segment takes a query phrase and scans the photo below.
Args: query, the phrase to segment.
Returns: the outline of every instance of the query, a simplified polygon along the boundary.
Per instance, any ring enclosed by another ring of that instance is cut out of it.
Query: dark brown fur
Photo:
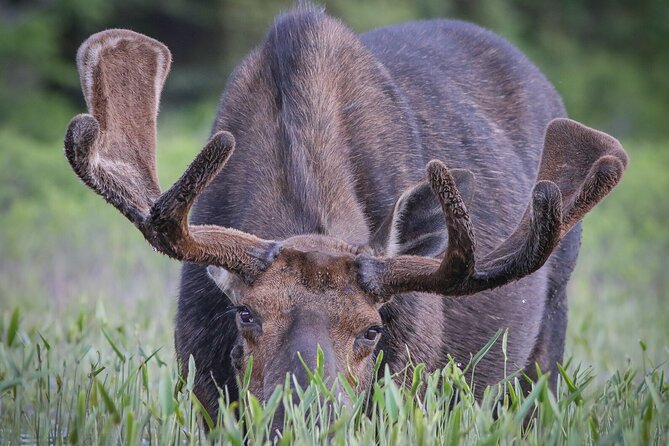
[[[194,213],[194,220],[241,228],[265,238],[281,239],[298,234],[322,233],[347,241],[352,247],[372,245],[378,255],[386,250],[387,239],[374,247],[375,232],[388,234],[388,218],[399,195],[424,175],[424,167],[431,158],[444,159],[450,167],[470,169],[475,174],[476,193],[468,207],[475,229],[478,251],[483,257],[509,236],[522,215],[538,172],[545,129],[551,119],[565,115],[559,97],[539,72],[514,48],[490,33],[464,23],[440,21],[404,25],[368,33],[360,39],[338,22],[312,11],[285,15],[272,27],[265,42],[239,66],[225,90],[214,129],[230,129],[236,136],[238,149],[221,176],[204,195]],[[402,293],[380,309],[386,329],[379,346],[392,370],[401,370],[406,365],[408,348],[414,361],[425,362],[431,370],[443,366],[448,354],[464,365],[500,328],[509,328],[509,370],[533,370],[535,360],[547,371],[561,358],[564,323],[559,321],[560,329],[542,328],[542,321],[565,317],[560,303],[556,311],[547,296],[564,301],[564,286],[575,261],[580,231],[570,233],[548,266],[533,275],[498,290],[481,292],[467,299],[445,298],[430,294]],[[220,312],[224,305],[195,265],[184,268],[176,341],[182,355],[199,350],[188,330],[204,311]],[[503,378],[502,351],[497,348],[481,361],[476,380],[479,390]],[[429,255],[431,243],[406,254]],[[212,368],[226,374],[225,358]],[[563,276],[552,289],[549,276]],[[543,341],[542,348],[535,348],[537,338]],[[235,331],[234,325],[221,329]]]
[[[252,392],[265,399],[290,371],[304,384],[307,378],[299,356],[313,367],[317,345],[324,350],[326,375],[341,374],[361,390],[370,388],[375,352],[384,350],[384,360],[393,372],[404,368],[408,359],[425,363],[430,371],[443,366],[449,354],[463,365],[500,329],[508,329],[508,371],[534,373],[535,364],[552,373],[562,357],[566,321],[565,288],[578,254],[581,218],[619,182],[627,157],[615,139],[567,119],[557,93],[536,68],[512,46],[490,32],[462,22],[440,20],[392,26],[357,36],[340,22],[308,7],[279,17],[264,40],[234,72],[224,92],[210,142],[175,186],[161,195],[154,172],[155,120],[159,95],[170,54],[162,44],[132,32],[115,30],[93,36],[80,49],[79,65],[90,114],[73,119],[65,139],[66,153],[77,175],[129,218],[158,250],[184,262],[175,336],[178,359],[184,367],[192,354],[198,366],[195,391],[211,413],[217,408],[218,385],[236,395],[235,376],[253,354]],[[474,376],[477,394],[504,376],[502,350],[496,346],[480,362]],[[366,341],[369,330],[383,323],[381,340]],[[191,224],[186,219],[196,199]]]

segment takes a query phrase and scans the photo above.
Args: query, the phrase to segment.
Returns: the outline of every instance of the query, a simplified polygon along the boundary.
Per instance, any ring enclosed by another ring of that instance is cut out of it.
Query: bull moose
[[[134,223],[155,250],[183,262],[175,332],[176,353],[184,374],[191,354],[197,365],[196,394],[210,412],[216,413],[220,387],[237,397],[236,377],[253,356],[250,391],[264,401],[289,372],[300,385],[309,378],[304,368],[315,366],[317,348],[322,349],[325,375],[331,379],[340,374],[362,392],[371,386],[378,352],[392,372],[403,369],[409,359],[432,370],[445,366],[449,355],[464,364],[501,329],[508,329],[507,367],[536,378],[536,366],[556,378],[556,366],[562,359],[567,318],[566,285],[576,261],[581,237],[580,220],[621,180],[628,158],[617,139],[568,119],[560,97],[539,70],[507,41],[475,25],[453,20],[432,20],[395,25],[358,35],[318,8],[301,6],[276,18],[261,44],[244,59],[228,80],[208,143],[176,183],[162,193],[155,172],[156,122],[161,91],[171,63],[170,51],[158,41],[132,31],[112,29],[91,36],[78,50],[77,63],[89,114],[77,115],[70,123],[64,142],[67,159],[80,179]],[[473,378],[478,393],[503,378],[504,352],[494,347],[479,363]]]

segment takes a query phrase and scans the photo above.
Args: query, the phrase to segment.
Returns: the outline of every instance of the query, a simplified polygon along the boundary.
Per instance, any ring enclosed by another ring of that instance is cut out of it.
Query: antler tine
[[[393,294],[406,291],[432,291],[437,287],[442,294],[452,294],[454,287],[458,288],[467,281],[475,272],[475,241],[471,221],[469,215],[455,183],[454,175],[470,172],[457,169],[450,170],[439,160],[431,160],[427,167],[427,177],[433,192],[440,202],[446,220],[448,235],[448,246],[442,262],[435,259],[416,256],[401,256],[384,259],[375,258],[361,254],[358,259],[358,276],[361,286],[383,302]]]
[[[538,176],[538,180],[549,180],[557,184],[564,196],[564,218],[561,237],[565,235],[575,224],[616,186],[621,179],[628,162],[628,157],[619,141],[609,135],[568,119],[555,119],[548,124],[545,137],[545,148]]]
[[[377,296],[382,301],[388,299],[392,294],[411,291],[434,292],[447,296],[468,295],[490,288],[497,287],[535,271],[544,263],[559,240],[561,215],[561,195],[556,185],[548,181],[541,181],[535,186],[532,203],[519,227],[529,229],[527,233],[517,231],[501,246],[477,264],[475,257],[475,240],[469,215],[461,199],[453,178],[454,171],[449,171],[443,163],[433,159],[428,165],[427,172],[432,189],[440,202],[446,218],[449,244],[443,260],[413,256],[402,256],[386,259],[375,259],[363,258],[358,262],[361,285]]]
[[[221,170],[234,149],[234,138],[229,132],[216,133],[177,182],[161,196],[155,169],[156,123],[160,93],[168,72],[171,58],[169,51],[162,43],[137,33],[125,30],[109,30],[91,36],[79,49],[77,59],[83,92],[91,115],[80,115],[71,120],[65,139],[65,154],[72,167],[82,181],[113,205],[138,227],[150,244],[160,251],[178,260],[218,265],[239,274],[247,283],[268,266],[278,252],[279,245],[236,230],[215,226],[194,226],[188,224],[188,213],[195,199]]]
[[[591,209],[612,190],[622,177],[627,163],[627,154],[615,138],[568,119],[555,119],[548,125],[545,136],[544,151],[538,175],[538,181],[533,192],[533,202],[515,231],[505,242],[479,262],[480,268],[473,280],[473,289],[478,290],[499,286],[532,273],[543,265],[559,242],[584,216]]]
[[[93,116],[86,114],[80,114],[72,120],[67,130],[64,143],[66,156],[73,169],[83,182],[116,208],[127,218],[136,225],[140,225],[146,218],[153,202],[160,194],[158,187],[150,178],[143,177],[142,173],[128,168],[120,175],[118,165],[99,156],[98,147],[104,145],[100,140],[100,126]]]
[[[162,249],[165,253],[174,257],[180,250],[177,245],[190,238],[188,220],[188,213],[196,198],[220,171],[226,163],[234,148],[234,139],[229,132],[219,132],[214,135],[176,183],[157,200],[151,209],[150,217],[145,224],[147,228],[155,233],[154,240]]]
[[[476,273],[471,278],[468,286],[471,290],[468,294],[491,288],[497,287],[530,274],[540,268],[546,261],[559,242],[561,233],[562,209],[562,196],[558,186],[549,181],[541,181],[536,184],[532,193],[532,201],[516,230],[510,237],[491,253],[479,261]]]
[[[264,270],[277,254],[280,247],[279,243],[261,239],[241,231],[212,225],[188,225],[188,213],[196,198],[223,168],[234,149],[234,138],[229,132],[217,132],[176,183],[157,200],[151,209],[149,218],[140,228],[152,245],[166,254],[179,260],[220,266],[240,275],[245,282],[250,283],[257,274]]]
[[[438,198],[446,219],[448,235],[448,245],[447,250],[438,272],[438,276],[453,278],[453,280],[462,279],[468,276],[474,271],[475,263],[475,241],[471,221],[469,215],[455,183],[454,176],[458,171],[450,171],[441,161],[433,160],[427,165],[427,175],[433,192]]]
[[[358,261],[359,284],[383,302],[393,294],[412,291],[437,293],[448,296],[467,295],[500,286],[529,275],[542,267],[560,241],[583,216],[611,191],[620,180],[627,162],[627,157],[620,143],[610,136],[566,119],[558,119],[551,122],[547,128],[542,161],[530,204],[513,234],[492,252],[476,262],[471,223],[448,169],[439,161],[432,161],[428,166],[428,176],[434,192],[440,200],[447,223],[449,246],[443,260],[411,256],[400,256],[387,259],[360,257]]]
[[[171,55],[166,46],[155,40],[131,31],[114,29],[95,34],[85,41],[78,50],[77,60],[82,88],[90,114],[77,115],[70,123],[65,140],[65,151],[67,158],[74,170],[84,183],[93,189],[137,225],[147,218],[150,207],[160,194],[155,167],[156,121],[160,93],[170,67]],[[126,91],[131,94],[119,94]]]

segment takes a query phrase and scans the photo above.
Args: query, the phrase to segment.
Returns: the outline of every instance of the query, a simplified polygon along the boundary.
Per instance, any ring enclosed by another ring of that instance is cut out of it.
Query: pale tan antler
[[[382,301],[397,293],[413,291],[432,292],[449,296],[467,295],[504,285],[533,273],[543,265],[559,242],[621,179],[627,163],[627,155],[618,141],[608,135],[567,119],[556,119],[549,124],[546,131],[544,150],[536,184],[532,193],[532,200],[514,233],[491,253],[477,261],[475,254],[475,241],[469,215],[461,199],[452,176],[444,164],[435,160],[429,163],[427,173],[432,189],[440,201],[446,218],[449,240],[447,251],[442,261],[430,258],[411,256],[400,256],[392,258],[377,258],[361,255],[358,259],[359,283]]]
[[[195,199],[223,167],[234,149],[234,139],[230,133],[222,132],[215,134],[179,180],[162,195],[158,184],[155,167],[156,125],[160,94],[170,66],[171,56],[166,46],[155,40],[129,30],[109,30],[91,36],[79,49],[77,59],[82,88],[90,114],[77,115],[70,123],[65,138],[65,154],[72,167],[83,182],[114,206],[138,227],[150,244],[160,251],[178,260],[221,266],[239,275],[248,283],[269,265],[278,252],[279,245],[233,229],[207,225],[188,225],[188,213]]]

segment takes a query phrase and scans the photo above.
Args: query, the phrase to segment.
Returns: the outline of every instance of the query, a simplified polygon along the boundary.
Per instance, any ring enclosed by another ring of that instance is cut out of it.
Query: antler
[[[152,246],[171,257],[183,261],[217,265],[238,274],[249,283],[269,265],[278,252],[279,244],[232,229],[209,225],[188,225],[188,213],[195,199],[221,170],[234,149],[234,139],[228,131],[215,134],[177,182],[162,195],[158,184],[155,167],[156,123],[160,94],[170,66],[171,56],[166,46],[155,40],[129,30],[109,30],[91,36],[79,49],[77,59],[82,87],[90,114],[77,115],[70,123],[65,138],[65,154],[73,169],[83,182],[115,207],[137,227]]]
[[[452,176],[444,164],[434,159],[428,164],[427,175],[434,193],[439,199],[446,218],[449,244],[443,260],[413,256],[401,256],[390,258],[377,258],[361,255],[358,259],[358,272],[360,285],[383,301],[394,294],[409,291],[432,292],[448,296],[468,295],[507,284],[533,273],[543,265],[559,242],[584,215],[612,190],[622,177],[627,163],[627,155],[618,141],[608,135],[567,119],[555,119],[547,127],[543,154],[536,185],[533,190],[531,203],[513,234],[491,253],[477,261],[475,257],[475,244],[470,217],[461,199]]]

